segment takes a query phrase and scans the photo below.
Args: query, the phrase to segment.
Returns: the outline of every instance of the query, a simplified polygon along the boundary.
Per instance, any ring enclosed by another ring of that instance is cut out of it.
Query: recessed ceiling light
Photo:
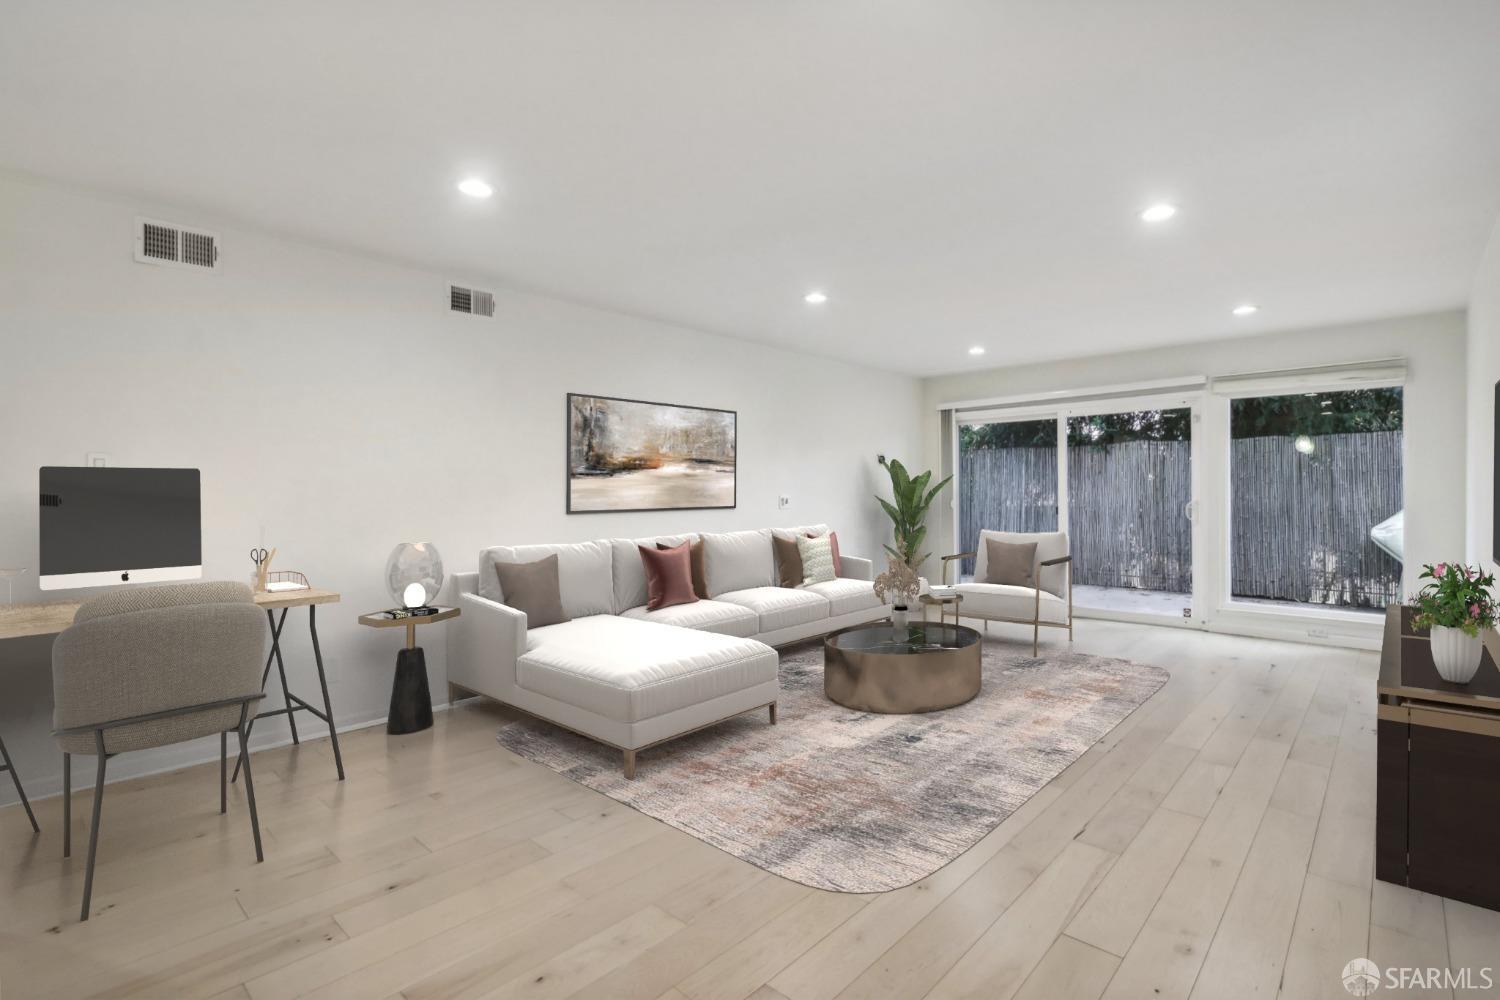
[[[1153,223],[1169,220],[1176,215],[1178,210],[1176,206],[1169,203],[1158,203],[1150,206],[1140,212],[1140,217],[1143,221]]]
[[[820,305],[828,302],[828,297],[826,293],[820,290],[813,290],[805,294],[804,300],[807,304],[816,305]]]
[[[1258,307],[1253,304],[1246,303],[1237,306],[1232,309],[1232,315],[1239,317],[1246,317],[1254,314],[1258,312]]]
[[[968,353],[973,356],[979,356],[985,354],[986,349],[982,346],[975,345],[969,348]]]
[[[493,193],[493,186],[478,178],[466,178],[457,185],[459,191],[471,197],[478,198],[489,198]]]

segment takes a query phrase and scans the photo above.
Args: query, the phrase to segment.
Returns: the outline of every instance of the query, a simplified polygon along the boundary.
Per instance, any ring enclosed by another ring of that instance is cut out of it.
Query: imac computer
[[[40,472],[40,588],[45,590],[200,578],[202,574],[200,488],[200,470],[99,467],[41,467]]]

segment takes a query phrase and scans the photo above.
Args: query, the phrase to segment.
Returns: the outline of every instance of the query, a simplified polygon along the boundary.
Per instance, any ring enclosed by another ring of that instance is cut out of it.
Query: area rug
[[[814,642],[781,651],[779,725],[770,726],[762,710],[640,753],[636,780],[623,779],[620,753],[541,721],[525,717],[498,730],[502,746],[770,872],[814,888],[857,893],[889,891],[922,879],[963,853],[1148,699],[1170,676],[1163,669],[1122,660],[1051,650],[1038,659],[986,641],[981,695],[960,707],[921,715],[879,715],[844,709],[823,696],[822,645]]]

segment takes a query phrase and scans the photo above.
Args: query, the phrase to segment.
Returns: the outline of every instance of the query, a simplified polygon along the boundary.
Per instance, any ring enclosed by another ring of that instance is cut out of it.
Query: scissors
[[[249,553],[251,560],[259,567],[268,557],[269,553],[267,549],[263,548],[252,548]]]

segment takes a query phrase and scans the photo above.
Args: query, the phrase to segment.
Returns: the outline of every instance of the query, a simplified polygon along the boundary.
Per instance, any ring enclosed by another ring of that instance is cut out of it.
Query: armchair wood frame
[[[984,621],[986,633],[990,621],[1028,625],[1033,626],[1033,657],[1039,656],[1039,633],[1041,627],[1059,628],[1066,629],[1069,643],[1073,641],[1074,606],[1073,601],[1073,580],[1071,570],[1071,555],[1041,561],[1038,568],[1043,568],[1061,565],[1065,566],[1066,583],[1067,617],[1066,623],[1043,621],[1040,617],[1040,587],[1034,587],[1035,601],[1033,618],[1029,619],[989,615],[968,610],[962,612],[964,616]],[[949,585],[950,568],[953,561],[977,557],[977,552],[965,552],[942,556],[943,567],[942,577],[944,585]]]

